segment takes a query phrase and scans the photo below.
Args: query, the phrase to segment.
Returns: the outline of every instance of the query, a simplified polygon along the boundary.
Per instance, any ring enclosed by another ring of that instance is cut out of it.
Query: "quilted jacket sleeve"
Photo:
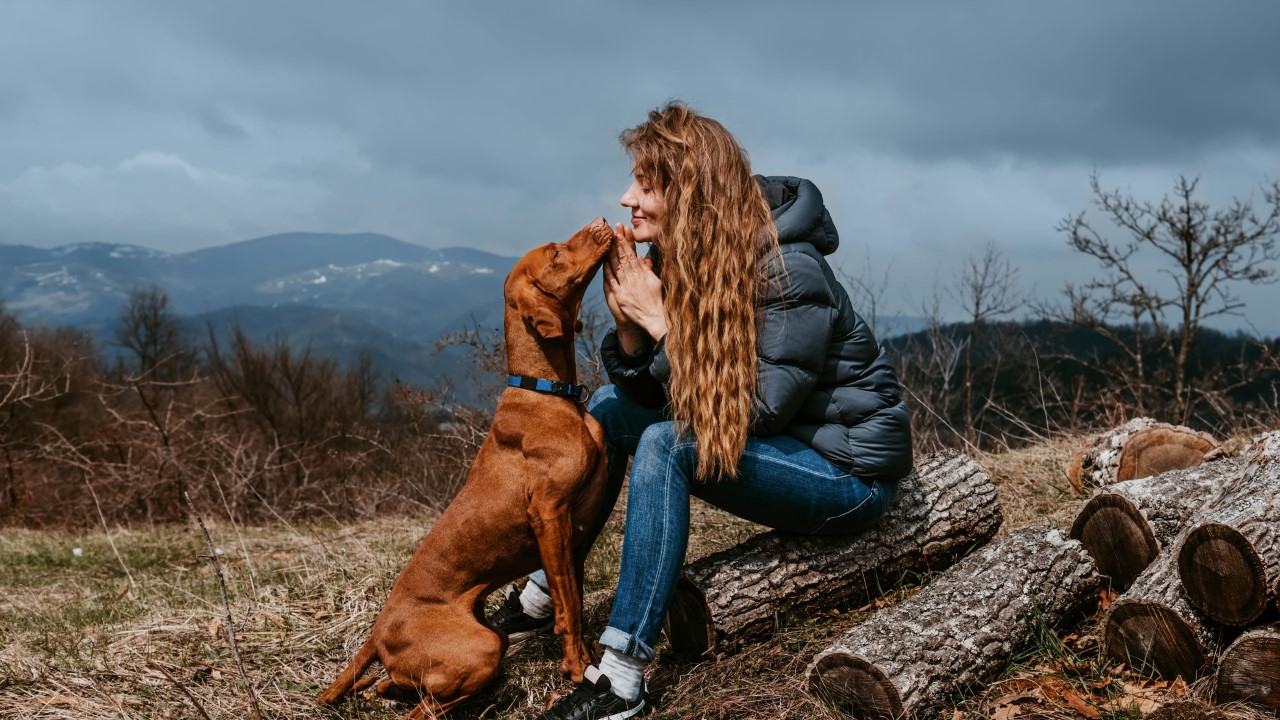
[[[600,350],[601,358],[610,381],[628,398],[645,406],[659,408],[667,405],[668,397],[666,385],[669,380],[669,366],[662,341],[650,345],[645,351],[633,356],[627,355],[622,349],[615,330],[610,330],[602,341]]]
[[[759,338],[759,357],[757,398],[751,432],[763,435],[779,433],[789,424],[816,384],[824,362],[837,310],[825,273],[825,265],[815,256],[803,251],[784,251],[782,263],[774,263],[776,271],[768,273],[770,289],[761,310],[763,314]]]

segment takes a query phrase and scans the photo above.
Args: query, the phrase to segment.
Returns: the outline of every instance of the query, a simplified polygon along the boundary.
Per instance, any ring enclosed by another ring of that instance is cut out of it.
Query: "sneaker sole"
[[[625,720],[639,715],[647,708],[647,702],[643,701],[635,707],[605,716],[599,720]]]

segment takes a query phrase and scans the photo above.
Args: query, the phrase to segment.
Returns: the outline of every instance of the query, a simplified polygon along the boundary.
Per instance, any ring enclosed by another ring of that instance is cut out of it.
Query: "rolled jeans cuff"
[[[549,587],[549,583],[544,570],[539,569],[528,576],[528,582],[532,583],[548,595],[550,594]]]
[[[603,646],[646,662],[652,662],[656,656],[654,649],[630,634],[629,634],[610,626],[605,629],[600,638],[599,642]]]

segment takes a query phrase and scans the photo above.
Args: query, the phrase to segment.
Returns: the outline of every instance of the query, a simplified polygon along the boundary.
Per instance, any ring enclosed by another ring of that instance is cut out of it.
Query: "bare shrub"
[[[1204,320],[1236,313],[1244,304],[1231,292],[1238,283],[1257,284],[1275,281],[1276,240],[1280,233],[1280,181],[1262,186],[1263,213],[1257,214],[1251,201],[1234,200],[1228,207],[1215,209],[1196,197],[1199,179],[1178,176],[1172,194],[1155,203],[1142,201],[1118,190],[1104,190],[1096,173],[1089,179],[1096,207],[1128,240],[1115,240],[1096,231],[1083,212],[1062,221],[1058,227],[1074,250],[1097,260],[1104,275],[1078,286],[1069,284],[1065,289],[1068,307],[1056,317],[1101,334],[1123,353],[1124,362],[1108,368],[1120,380],[1138,412],[1166,415],[1182,423],[1189,422],[1206,395],[1191,379],[1193,356]]]
[[[168,353],[153,354],[108,378],[84,334],[63,330],[25,330],[8,315],[0,315],[0,453],[4,464],[3,523],[80,526],[135,522],[156,523],[184,520],[183,494],[188,492],[203,506],[222,509],[234,521],[341,518],[442,506],[462,482],[488,425],[487,416],[468,407],[449,407],[432,394],[410,388],[384,393],[368,352],[350,367],[276,340],[255,344],[240,327],[232,327],[227,345],[210,342],[208,366],[184,365],[183,375],[157,373]]]

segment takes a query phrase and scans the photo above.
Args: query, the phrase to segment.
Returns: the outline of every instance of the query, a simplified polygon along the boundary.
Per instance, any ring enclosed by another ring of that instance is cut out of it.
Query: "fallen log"
[[[1214,620],[1228,625],[1243,626],[1250,624],[1275,603],[1280,572],[1280,433],[1273,433],[1275,439],[1258,444],[1246,469],[1199,513],[1178,549],[1178,572],[1189,602]]]
[[[850,603],[861,603],[896,586],[902,573],[941,569],[994,536],[1002,521],[999,500],[988,475],[966,455],[950,452],[922,457],[913,473],[899,482],[893,505],[877,525],[862,533],[844,536],[795,536],[774,531],[765,533],[687,565],[676,588],[665,626],[672,651],[691,658],[732,652],[743,643],[772,633],[779,617],[789,613],[817,614]]]
[[[1215,701],[1219,703],[1238,701],[1248,702],[1265,707],[1274,712],[1280,710],[1280,625],[1272,624],[1251,629],[1242,634],[1222,655],[1217,675]]]
[[[1171,470],[1193,467],[1204,462],[1205,456],[1217,447],[1218,443],[1212,436],[1186,427],[1157,422],[1151,418],[1141,417],[1129,421],[1118,427],[1091,437],[1071,455],[1063,470],[1078,493],[1136,478],[1151,476]]]
[[[1179,533],[1201,507],[1244,469],[1244,462],[1231,458],[1223,458],[1194,468],[1170,471],[1155,476],[1137,479],[1100,488],[1079,510],[1071,527],[1070,536],[1080,541],[1095,559],[1099,572],[1110,578],[1112,589],[1122,593],[1136,578]]]
[[[1097,601],[1101,580],[1090,557],[1080,544],[1056,529],[1030,527],[1016,530],[957,563],[909,599],[878,612],[814,658],[806,673],[809,691],[835,701],[858,718],[898,718],[919,716],[955,700],[970,687],[996,679],[1019,649],[1031,642],[1040,623],[1057,628],[1081,617]]]
[[[1110,657],[1135,669],[1151,670],[1170,680],[1181,675],[1188,683],[1198,678],[1223,647],[1224,629],[1189,604],[1177,573],[1177,548],[1188,533],[1186,528],[1137,578],[1131,587],[1111,604],[1103,623],[1102,634],[1105,650]]]

